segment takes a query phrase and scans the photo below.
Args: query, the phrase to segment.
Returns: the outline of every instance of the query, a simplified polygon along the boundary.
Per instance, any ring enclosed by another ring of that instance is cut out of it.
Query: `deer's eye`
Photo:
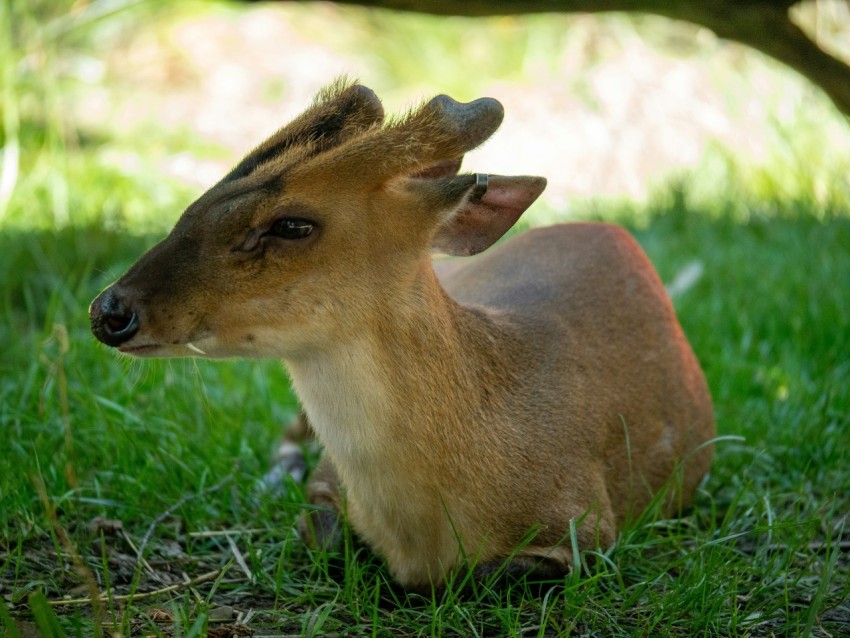
[[[275,221],[271,226],[267,234],[271,236],[277,237],[288,240],[299,240],[308,237],[314,229],[314,223],[306,219],[291,217],[284,217]]]

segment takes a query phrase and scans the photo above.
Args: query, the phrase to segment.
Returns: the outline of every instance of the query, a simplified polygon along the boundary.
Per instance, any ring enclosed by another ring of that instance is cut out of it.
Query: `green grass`
[[[781,153],[765,166],[742,165],[730,151],[715,153],[688,179],[661,187],[649,204],[598,202],[577,205],[579,217],[616,220],[633,230],[667,282],[694,261],[705,269],[701,280],[675,299],[680,319],[706,371],[714,397],[720,437],[715,465],[689,516],[670,521],[648,516],[623,533],[614,548],[587,555],[586,566],[558,582],[471,582],[461,573],[443,594],[411,595],[394,586],[381,562],[348,537],[344,552],[331,556],[305,548],[293,531],[304,498],[297,484],[273,494],[258,487],[284,424],[298,410],[279,362],[129,361],[106,350],[88,332],[89,301],[163,234],[193,195],[150,168],[126,174],[103,159],[102,140],[63,124],[60,105],[67,81],[55,75],[32,75],[20,61],[57,43],[26,36],[36,22],[24,11],[14,43],[0,37],[4,83],[2,144],[22,150],[13,191],[0,212],[0,635],[90,636],[98,634],[199,636],[234,621],[230,607],[259,634],[397,636],[693,636],[850,635],[850,196],[838,154],[807,162],[834,123],[803,131],[776,129]],[[154,131],[143,138],[128,138],[145,163],[173,142],[168,132]],[[424,38],[438,23],[418,25],[404,18],[407,37]],[[103,603],[55,604],[64,599],[85,599],[93,589],[108,593]],[[441,55],[459,25],[452,23],[444,39],[428,45]],[[85,46],[85,37],[71,29],[64,45]],[[71,3],[45,3],[63,21]],[[386,84],[400,83],[406,71],[398,61]],[[461,84],[463,75],[446,79],[448,87]],[[3,12],[24,6],[6,1]],[[509,75],[522,72],[505,61]]]
[[[408,595],[393,586],[379,561],[358,548],[332,560],[304,548],[292,530],[303,497],[296,485],[280,496],[257,490],[275,440],[295,407],[282,367],[275,362],[127,362],[106,351],[88,333],[86,307],[94,294],[156,238],[95,227],[4,232],[1,239],[4,353],[0,378],[0,567],[2,593],[14,617],[55,624],[72,636],[92,620],[92,606],[54,607],[55,621],[38,601],[87,594],[71,553],[76,552],[100,588],[118,594],[148,591],[219,569],[218,579],[150,599],[105,602],[101,623],[157,630],[145,612],[164,607],[185,635],[209,621],[211,611],[224,605],[255,613],[249,625],[286,633],[373,635],[649,635],[816,635],[839,634],[850,626],[847,512],[850,508],[850,291],[850,210],[825,211],[805,202],[772,202],[743,221],[733,210],[692,208],[680,192],[671,189],[667,202],[616,216],[633,229],[667,281],[693,259],[704,263],[705,276],[676,301],[682,322],[705,368],[716,402],[720,435],[736,437],[719,443],[716,463],[692,514],[678,521],[650,520],[624,533],[617,545],[579,575],[544,585],[517,583],[492,590],[485,584],[432,597]],[[123,523],[119,534],[89,528],[97,516]],[[144,558],[149,568],[135,554],[145,536]],[[247,530],[227,541],[224,530]],[[43,484],[48,504],[38,495]]]

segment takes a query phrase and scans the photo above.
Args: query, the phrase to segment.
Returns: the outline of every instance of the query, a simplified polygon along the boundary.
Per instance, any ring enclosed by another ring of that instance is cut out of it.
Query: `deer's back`
[[[515,237],[474,258],[436,263],[436,269],[441,282],[452,297],[466,305],[478,305],[506,311],[516,315],[553,311],[565,319],[578,320],[590,315],[598,322],[600,311],[628,303],[646,308],[648,304],[657,305],[655,297],[664,295],[664,291],[645,255],[629,234],[617,226],[601,223],[570,223],[532,230]]]
[[[447,292],[461,304],[488,307],[516,328],[522,348],[510,357],[518,365],[517,392],[532,398],[522,405],[541,406],[533,415],[516,415],[544,461],[557,466],[565,456],[601,466],[613,511],[619,520],[642,509],[649,497],[646,482],[656,490],[672,475],[675,463],[715,434],[711,402],[704,376],[680,327],[668,297],[651,263],[632,237],[617,226],[593,223],[574,223],[529,231],[489,250],[475,259],[438,265],[437,272]],[[711,462],[711,448],[706,447],[687,462],[681,491],[686,503]]]

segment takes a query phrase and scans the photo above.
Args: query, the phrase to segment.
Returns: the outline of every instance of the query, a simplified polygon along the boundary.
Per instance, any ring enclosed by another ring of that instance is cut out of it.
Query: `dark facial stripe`
[[[291,138],[285,140],[281,143],[270,147],[257,153],[250,154],[245,158],[232,170],[223,178],[222,183],[227,182],[231,182],[248,176],[260,165],[267,162],[281,154],[291,147],[296,140]]]
[[[271,196],[277,195],[283,190],[284,182],[284,176],[278,173],[267,176],[264,180],[255,182],[245,181],[222,181],[204,194],[188,207],[184,216],[188,217],[200,212],[207,211],[220,206],[230,200],[248,195]]]

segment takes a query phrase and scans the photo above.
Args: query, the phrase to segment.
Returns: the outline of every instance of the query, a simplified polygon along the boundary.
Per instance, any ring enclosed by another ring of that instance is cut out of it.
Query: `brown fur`
[[[568,536],[572,520],[581,548],[610,545],[625,522],[641,512],[657,492],[667,489],[663,508],[671,515],[688,504],[711,461],[714,424],[707,385],[657,275],[636,242],[624,230],[605,224],[569,224],[531,231],[469,260],[432,266],[428,248],[434,244],[469,253],[463,246],[490,245],[543,189],[540,178],[491,178],[492,189],[479,200],[472,197],[474,178],[455,174],[458,157],[490,136],[502,119],[499,104],[485,99],[464,106],[439,97],[400,121],[385,125],[378,100],[364,88],[338,83],[307,112],[248,156],[231,174],[187,210],[170,235],[92,304],[92,326],[98,337],[128,353],[151,356],[273,356],[285,359],[294,385],[326,454],[307,491],[314,504],[345,509],[355,531],[381,555],[400,584],[423,588],[436,584],[468,556],[488,569],[536,532],[515,560],[520,568],[542,561],[547,570],[568,570],[574,561]],[[288,215],[316,222],[312,235],[296,242],[267,236],[272,222]],[[332,515],[312,520],[320,543],[338,534]]]

